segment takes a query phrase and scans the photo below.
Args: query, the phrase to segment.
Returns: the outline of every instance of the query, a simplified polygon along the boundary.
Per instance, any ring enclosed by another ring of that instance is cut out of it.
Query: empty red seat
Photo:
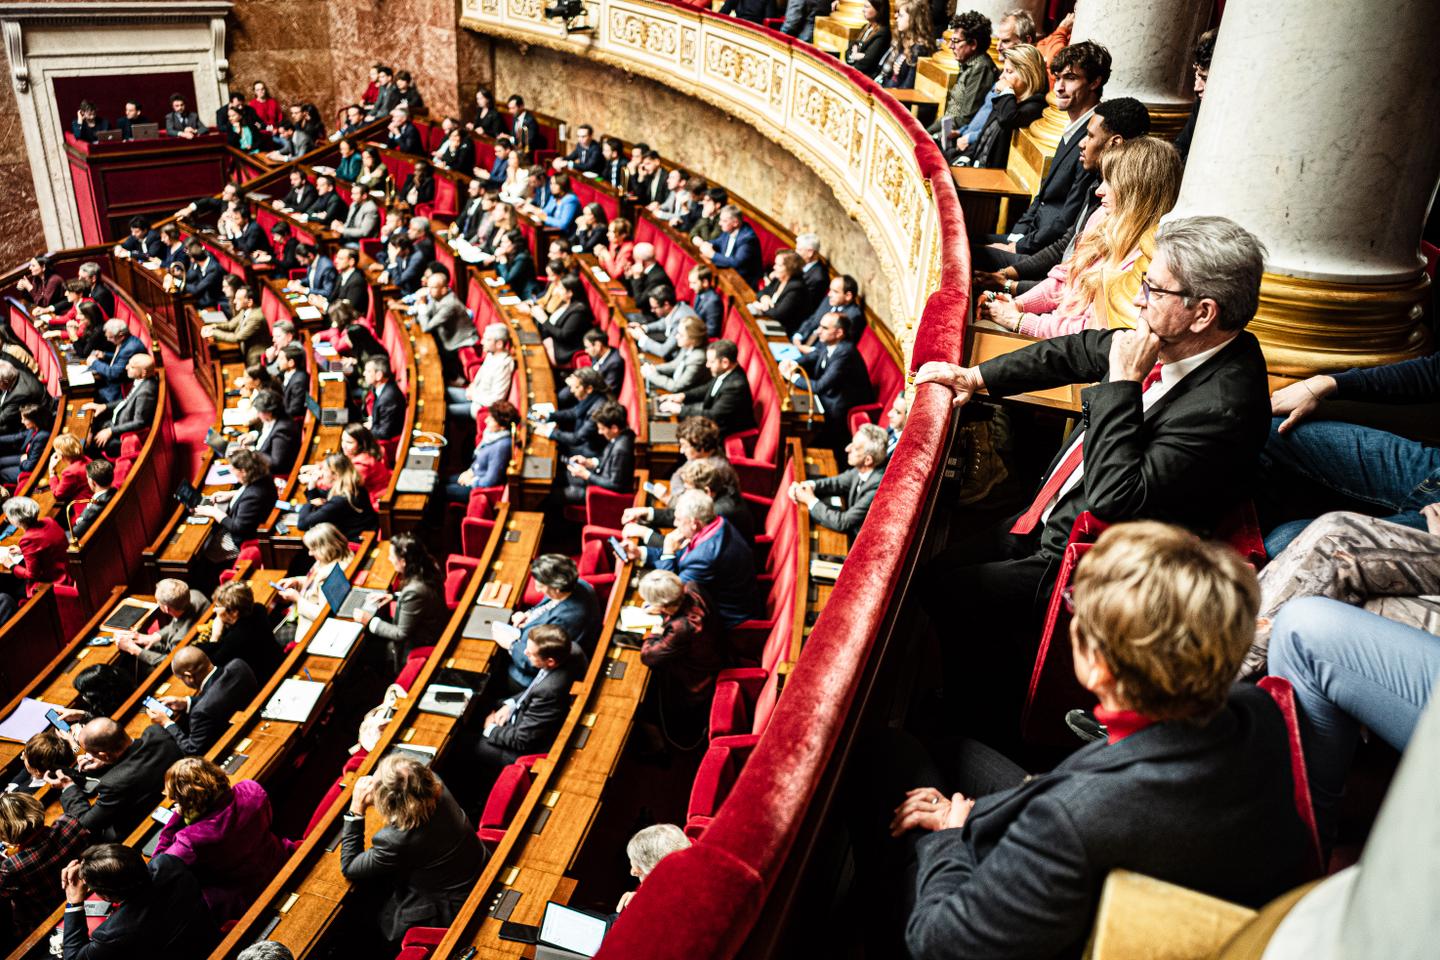
[[[687,833],[690,823],[701,825],[714,817],[730,791],[759,739],[756,735],[747,734],[714,738],[710,744],[696,774],[687,809]]]
[[[503,769],[492,786],[479,819],[477,834],[486,845],[492,848],[504,838],[505,832],[523,802],[532,782],[531,768],[544,754],[523,757]]]

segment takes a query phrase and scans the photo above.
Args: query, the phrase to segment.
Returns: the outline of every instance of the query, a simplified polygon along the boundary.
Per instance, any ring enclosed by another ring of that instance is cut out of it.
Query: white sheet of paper
[[[597,267],[592,270],[592,274],[596,280],[602,283],[608,283],[611,279],[610,275],[605,271]]]
[[[23,743],[49,726],[46,716],[47,711],[51,709],[62,709],[61,706],[36,699],[25,697],[9,716],[0,722],[0,738]]]
[[[296,306],[296,317],[302,320],[319,320],[322,316],[321,311],[316,307],[308,303]]]
[[[310,642],[306,652],[314,655],[341,658],[346,657],[363,630],[363,625],[357,622],[330,618],[323,622]]]
[[[512,295],[507,295],[498,297],[498,303],[503,306],[510,306],[519,304],[522,302],[520,297]]]
[[[234,408],[228,407],[223,410],[222,417],[222,425],[228,427],[234,427],[247,426],[255,416],[252,410],[248,408]]]
[[[498,641],[512,642],[519,639],[521,633],[520,629],[507,622],[501,621],[496,621],[492,623],[492,637]]]
[[[299,723],[305,722],[309,717],[325,688],[325,683],[294,678],[288,678],[283,681],[262,710],[262,715],[265,719]]]
[[[95,380],[93,372],[84,364],[66,364],[66,379],[71,386],[84,386],[93,384]]]
[[[657,629],[663,625],[663,619],[659,616],[648,613],[642,607],[627,605],[621,608],[619,619],[621,629],[630,632],[639,632],[653,629]]]
[[[206,486],[215,485],[234,485],[237,481],[237,477],[227,462],[212,462],[204,482]]]

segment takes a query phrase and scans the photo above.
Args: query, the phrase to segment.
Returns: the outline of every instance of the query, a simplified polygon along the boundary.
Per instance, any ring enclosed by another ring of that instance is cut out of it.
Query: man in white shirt
[[[447,415],[451,418],[463,420],[477,418],[481,410],[487,409],[492,403],[509,398],[516,361],[511,351],[512,346],[508,326],[499,322],[488,325],[483,332],[480,343],[485,357],[470,383],[464,387],[447,387]]]

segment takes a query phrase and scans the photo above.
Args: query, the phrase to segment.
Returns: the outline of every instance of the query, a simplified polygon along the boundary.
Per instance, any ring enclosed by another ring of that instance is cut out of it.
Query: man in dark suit
[[[303,279],[290,281],[289,288],[311,295],[317,296],[327,301],[334,296],[338,282],[338,273],[332,260],[323,254],[316,245],[301,243],[296,247],[295,254],[297,265],[306,271]]]
[[[334,261],[337,277],[334,295],[328,301],[329,305],[342,300],[349,302],[359,315],[363,315],[369,310],[369,297],[368,284],[365,274],[358,267],[358,254],[354,250],[347,247],[341,247],[335,251]]]
[[[21,425],[20,411],[27,406],[49,402],[45,388],[33,374],[7,360],[0,360],[0,430],[7,432],[19,431]]]
[[[208,128],[200,121],[197,113],[186,109],[186,102],[183,96],[174,93],[171,98],[172,111],[166,115],[164,122],[166,133],[171,136],[186,138],[192,138],[197,135],[206,133]]]
[[[610,137],[601,142],[601,152],[603,163],[601,173],[601,179],[617,190],[624,190],[627,179],[627,173],[623,142],[616,138]]]
[[[630,540],[624,541],[630,559],[643,565],[676,573],[683,581],[701,586],[713,603],[715,613],[728,628],[761,615],[762,607],[756,587],[756,575],[751,547],[737,528],[716,514],[713,498],[705,491],[686,489],[673,501],[675,527],[664,539],[662,547],[642,547]]]
[[[598,175],[604,171],[605,163],[600,144],[595,140],[593,128],[590,124],[581,124],[577,129],[577,135],[574,148],[563,159],[556,162],[578,173],[590,172]]]
[[[125,434],[147,432],[154,424],[159,391],[155,373],[154,358],[146,353],[136,353],[127,361],[126,372],[131,382],[130,392],[121,399],[108,404],[86,403],[82,409],[93,413],[91,442],[93,449],[104,452],[110,457],[118,457],[121,447],[121,439]]]
[[[396,105],[401,102],[400,92],[394,83],[394,72],[391,67],[382,65],[376,67],[376,97],[367,114],[367,119],[376,120],[390,113]]]
[[[1286,720],[1271,695],[1253,685],[1231,685],[1253,635],[1259,592],[1253,572],[1232,549],[1158,523],[1134,523],[1107,530],[1080,564],[1072,632],[1076,675],[1100,703],[1095,712],[1109,734],[1069,757],[1052,771],[1032,776],[979,743],[957,744],[902,781],[900,770],[921,746],[892,742],[857,789],[881,793],[866,804],[888,811],[901,800],[889,826],[895,848],[913,842],[919,865],[906,933],[910,957],[1076,956],[1081,952],[1106,878],[1120,868],[1257,909],[1319,870],[1318,846],[1298,812]]]
[[[566,388],[574,399],[573,405],[550,412],[546,418],[553,427],[543,434],[554,441],[560,456],[568,458],[572,456],[592,457],[599,456],[604,444],[590,415],[605,398],[603,380],[594,369],[580,367],[566,377]]]
[[[1164,225],[1140,295],[1140,322],[1135,330],[1088,331],[1037,343],[969,369],[934,361],[923,366],[915,383],[941,383],[955,390],[957,406],[983,388],[995,397],[1068,384],[1093,384],[1082,390],[1082,424],[1053,462],[1033,503],[1018,517],[946,548],[923,572],[921,594],[937,624],[958,609],[975,612],[965,632],[988,640],[968,647],[963,673],[996,678],[1019,664],[977,664],[977,658],[1017,649],[1004,638],[1032,636],[1075,520],[1085,510],[1107,523],[1154,518],[1207,532],[1233,505],[1249,496],[1269,429],[1270,408],[1266,367],[1257,339],[1243,329],[1256,312],[1264,249],[1252,235],[1224,217],[1195,217],[1174,220]],[[955,642],[941,645],[958,657]]]
[[[144,342],[137,336],[130,333],[127,323],[119,318],[106,321],[103,329],[104,335],[111,347],[109,351],[96,351],[90,358],[89,369],[95,378],[98,398],[108,404],[121,400],[122,384],[129,383],[128,368],[130,358],[145,351]],[[3,410],[3,400],[0,400],[0,410]],[[1,390],[4,382],[0,382]]]
[[[306,353],[302,344],[291,342],[280,351],[277,358],[280,367],[282,388],[282,403],[286,416],[296,421],[303,421],[307,408],[306,400],[310,395],[310,379],[306,364]]]
[[[86,466],[86,479],[89,492],[89,499],[81,513],[75,520],[70,532],[72,541],[79,541],[99,517],[115,495],[114,480],[114,465],[103,457],[95,457]]]
[[[284,206],[293,212],[304,212],[314,203],[318,195],[316,188],[311,184],[303,170],[296,168],[291,171],[289,181],[291,188],[284,196],[281,201]]]
[[[252,408],[258,417],[260,426],[253,447],[260,453],[266,456],[276,474],[288,474],[300,452],[300,423],[286,415],[283,399],[271,390],[262,390],[252,398]]]
[[[816,349],[802,355],[798,361],[786,360],[780,363],[781,375],[799,384],[802,380],[800,370],[809,378],[809,388],[814,400],[819,404],[824,417],[824,424],[816,442],[838,451],[843,450],[849,432],[848,423],[849,411],[855,406],[874,402],[874,391],[865,362],[848,336],[848,321],[845,313],[837,312],[825,315],[818,331]]]
[[[507,102],[512,118],[511,130],[514,141],[519,149],[526,151],[532,151],[543,145],[537,121],[532,113],[526,109],[523,97],[513,94]]]
[[[727,435],[753,429],[756,425],[753,397],[745,373],[738,369],[738,350],[733,341],[721,339],[708,344],[705,363],[713,378],[680,394],[668,394],[660,397],[661,413],[707,417],[719,425],[723,434]]]
[[[237,235],[231,239],[231,243],[237,251],[254,257],[258,254],[264,257],[273,257],[273,252],[265,232],[251,214],[247,206],[243,203],[236,206],[233,212],[238,230]]]
[[[791,500],[807,508],[813,522],[830,529],[845,533],[853,539],[858,533],[882,481],[887,457],[888,437],[885,429],[874,424],[863,424],[845,448],[848,468],[837,475],[792,483],[788,491]],[[837,498],[842,502],[838,506],[829,502],[829,498]]]
[[[398,104],[390,113],[390,123],[387,129],[386,140],[390,149],[403,153],[418,155],[424,153],[418,131],[411,121],[408,109]]]
[[[238,89],[232,90],[228,101],[217,109],[215,127],[219,130],[229,130],[228,111],[233,108],[240,114],[242,124],[251,128],[257,140],[260,140],[262,125],[258,115],[245,99],[243,94]]]
[[[657,319],[651,310],[649,299],[654,291],[660,288],[667,288],[673,290],[674,284],[656,259],[656,252],[653,244],[646,242],[640,242],[635,244],[632,250],[633,261],[626,275],[622,280],[634,301],[650,320]]]
[[[367,388],[364,403],[367,416],[367,424],[377,440],[388,440],[398,437],[404,429],[406,410],[406,398],[393,380],[389,364],[383,357],[372,357],[366,363],[364,371]]]
[[[570,686],[585,673],[585,656],[579,645],[570,640],[564,628],[554,624],[541,624],[530,630],[526,638],[526,656],[538,672],[525,689],[500,705],[486,717],[482,734],[475,746],[474,757],[484,767],[497,770],[523,755],[548,751],[569,707]]]
[[[828,268],[820,257],[821,243],[819,236],[814,233],[802,233],[796,237],[795,251],[803,263],[801,278],[807,291],[808,308],[813,311],[825,300],[830,280]]]
[[[592,328],[586,332],[583,338],[584,351],[591,361],[591,366],[603,379],[606,393],[613,397],[618,397],[624,380],[625,372],[624,360],[620,351],[611,347],[607,335],[600,330]]]
[[[314,189],[315,193],[309,205],[301,211],[305,214],[306,220],[324,225],[328,225],[335,221],[344,222],[347,216],[348,205],[335,189],[333,178],[325,174],[320,174],[316,177]]]
[[[568,476],[560,496],[566,503],[585,504],[587,488],[593,486],[614,492],[630,492],[635,486],[634,432],[629,429],[626,409],[614,400],[606,400],[598,405],[589,415],[605,445],[598,457],[574,456],[568,462]]]
[[[122,133],[123,140],[133,140],[133,129],[135,125],[146,124],[152,122],[143,114],[141,106],[138,101],[132,99],[126,101],[124,105],[124,115],[118,118],[115,125]]]
[[[259,691],[259,684],[251,667],[242,659],[233,659],[218,669],[204,651],[193,645],[180,648],[172,658],[171,667],[174,677],[196,692],[187,697],[161,697],[158,701],[170,710],[169,714],[150,708],[146,710],[149,717],[174,739],[186,756],[203,755],[230,726],[232,716],[246,707]]]
[[[77,731],[78,746],[89,756],[80,760],[79,771],[99,777],[94,804],[90,805],[88,793],[61,771],[46,776],[47,783],[61,790],[61,803],[66,813],[80,821],[97,838],[108,840],[125,835],[137,825],[161,797],[165,772],[183,756],[175,740],[158,728],[148,728],[137,741],[112,719],[100,716],[87,723]]]
[[[177,958],[206,956],[218,940],[218,929],[204,900],[199,882],[182,859],[165,853],[146,862],[141,850],[118,843],[102,843],[87,848],[80,858],[65,867],[60,876],[66,902],[63,925],[63,955],[66,960],[109,960],[122,957],[161,956]],[[112,912],[92,932],[84,904],[93,895],[113,905]]]
[[[820,325],[826,315],[837,312],[846,315],[848,340],[853,343],[858,343],[866,325],[864,313],[859,301],[858,282],[849,274],[833,277],[829,282],[827,294],[791,338],[792,342],[803,352],[811,350],[818,339]]]
[[[995,270],[1009,264],[1020,255],[1031,253],[1046,246],[1073,224],[1088,195],[1093,193],[1099,173],[1089,173],[1080,162],[1080,146],[1086,135],[1088,122],[1101,98],[1111,67],[1111,56],[1106,48],[1092,41],[1083,41],[1071,45],[1056,54],[1050,67],[1055,79],[1053,87],[1057,107],[1066,112],[1068,122],[1046,175],[1035,198],[1007,236],[992,236],[988,245],[976,247],[973,254],[974,269]]]
[[[640,162],[638,174],[630,179],[628,192],[635,197],[637,205],[648,206],[663,203],[669,192],[667,184],[668,175],[661,165],[661,158],[658,152],[652,149],[645,151]]]
[[[757,287],[764,271],[759,240],[753,228],[743,221],[740,209],[732,204],[728,204],[719,211],[719,226],[721,233],[712,243],[703,241],[697,244],[700,255],[718,269],[734,269],[752,287]]]
[[[185,248],[190,262],[186,273],[185,290],[194,296],[198,307],[205,309],[215,308],[222,300],[224,296],[222,285],[224,273],[218,262],[200,241],[193,239],[187,243]]]
[[[118,246],[130,254],[132,258],[137,260],[160,259],[165,252],[158,231],[151,229],[145,217],[135,216],[128,223],[129,234]]]

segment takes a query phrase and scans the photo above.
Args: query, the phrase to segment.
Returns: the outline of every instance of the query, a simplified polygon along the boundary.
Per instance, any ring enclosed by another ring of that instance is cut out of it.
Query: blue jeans
[[[1274,558],[1319,513],[1346,507],[1346,501],[1372,508],[1368,511],[1392,522],[1424,530],[1427,526],[1419,511],[1423,506],[1440,500],[1440,450],[1379,430],[1336,421],[1304,422],[1283,436],[1277,429],[1283,418],[1273,419],[1271,435],[1262,454],[1262,484],[1274,498],[1321,502],[1312,517],[1279,524],[1266,535],[1266,554]]]
[[[1304,719],[1305,755],[1320,834],[1327,847],[1333,839],[1344,787],[1362,724],[1397,750],[1405,749],[1440,675],[1440,637],[1328,598],[1308,597],[1289,601],[1275,617],[1270,641],[1269,672],[1291,681]]]

